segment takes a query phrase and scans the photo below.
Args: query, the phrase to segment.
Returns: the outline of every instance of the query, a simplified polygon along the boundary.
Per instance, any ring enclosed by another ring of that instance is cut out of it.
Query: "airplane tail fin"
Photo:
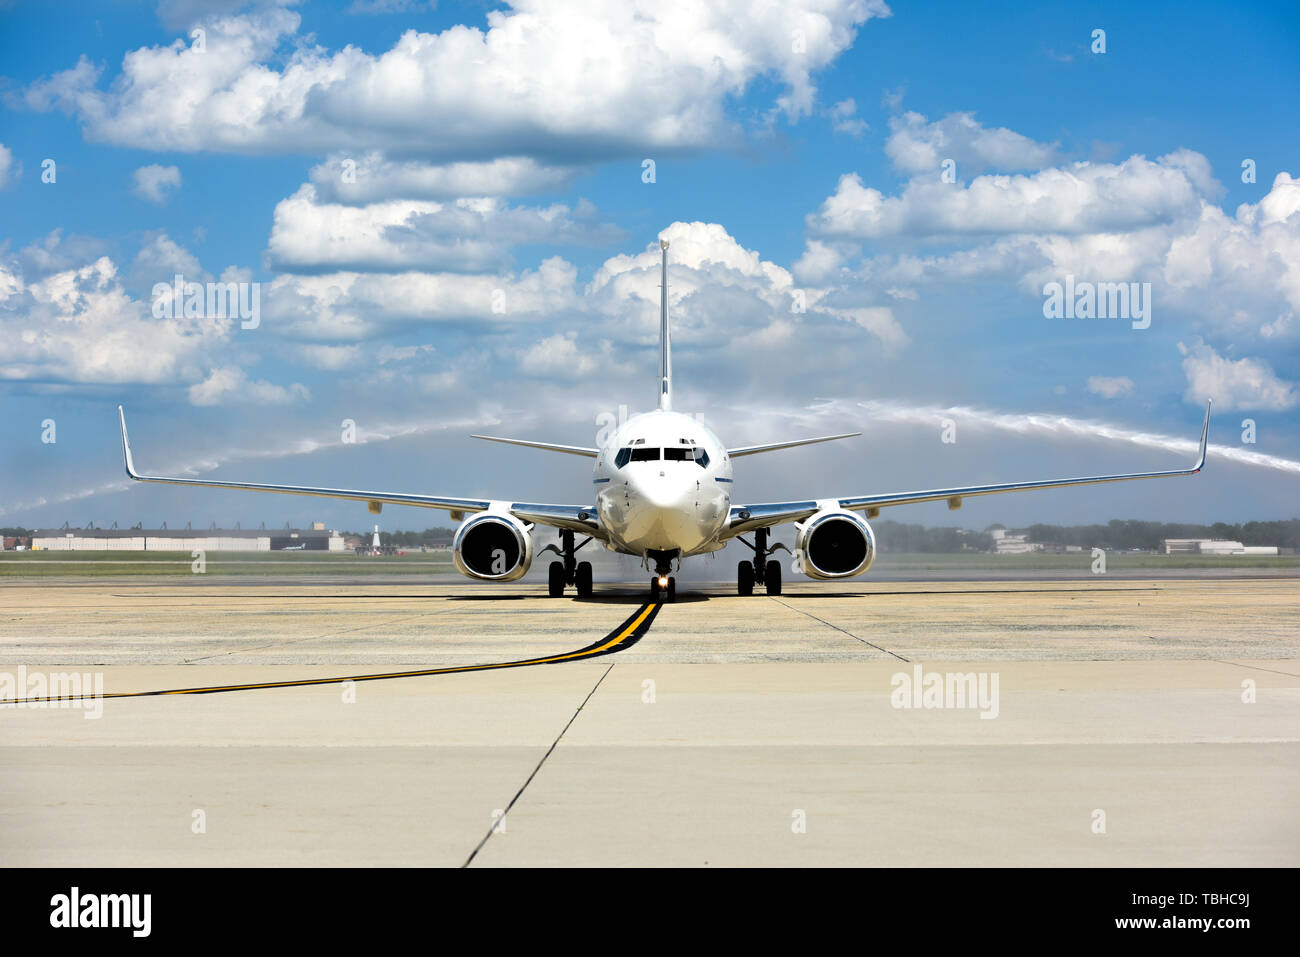
[[[667,411],[672,409],[672,383],[670,337],[668,314],[668,298],[667,253],[669,245],[668,241],[661,239],[660,244],[662,255],[661,278],[660,345],[660,353],[658,395],[658,409]]]

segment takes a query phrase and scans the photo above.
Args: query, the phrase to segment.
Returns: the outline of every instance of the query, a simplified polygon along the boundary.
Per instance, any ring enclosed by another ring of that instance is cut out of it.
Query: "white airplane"
[[[536,554],[551,551],[559,557],[549,565],[549,596],[559,597],[570,584],[581,598],[592,594],[592,564],[576,561],[576,552],[593,540],[614,552],[638,556],[648,571],[652,562],[651,600],[672,601],[675,595],[674,569],[687,557],[718,551],[735,538],[753,551],[753,560],[738,563],[737,592],[749,596],[759,584],[770,596],[781,593],[781,564],[770,557],[785,545],[768,543],[772,526],[795,523],[794,557],[801,573],[818,580],[850,578],[868,571],[876,555],[875,535],[865,518],[876,518],[884,507],[945,500],[955,510],[965,498],[1016,491],[1197,474],[1205,463],[1210,411],[1208,402],[1196,462],[1188,469],[960,487],[777,503],[733,504],[733,458],[860,435],[853,433],[731,448],[692,416],[673,411],[670,336],[667,306],[667,241],[660,241],[662,253],[658,409],[629,418],[601,449],[489,436],[475,438],[594,458],[594,503],[582,505],[538,504],[416,494],[204,480],[141,475],[135,470],[123,411],[119,405],[126,473],[136,481],[317,496],[368,502],[369,512],[377,515],[385,504],[441,509],[461,523],[453,539],[453,558],[458,571],[475,580],[509,582],[525,576]],[[560,542],[535,550],[534,532],[538,524],[557,528]]]

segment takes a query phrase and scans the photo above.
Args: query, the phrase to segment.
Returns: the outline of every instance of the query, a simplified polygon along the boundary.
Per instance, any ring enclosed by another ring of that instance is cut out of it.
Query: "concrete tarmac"
[[[494,671],[224,693],[101,700],[84,707],[0,709],[0,865],[869,865],[1297,865],[1300,851],[1300,583],[1293,579],[1097,580],[1082,581],[789,583],[782,597],[736,598],[726,586],[690,586],[631,647],[600,658]],[[599,586],[593,601],[546,600],[534,583],[489,587],[450,581],[192,578],[11,581],[0,584],[0,675],[101,674],[106,693],[330,677],[523,659],[572,651],[612,633],[644,603],[643,585]],[[939,675],[939,693],[923,697],[928,676]]]

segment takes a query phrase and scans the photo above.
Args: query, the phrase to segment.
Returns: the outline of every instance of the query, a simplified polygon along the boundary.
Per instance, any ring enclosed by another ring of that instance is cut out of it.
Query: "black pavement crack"
[[[907,658],[871,642],[819,617],[790,605],[770,595],[773,600],[787,608],[811,618],[845,634],[875,649],[905,662],[910,662]]]
[[[1220,659],[1209,659],[1216,662],[1230,665],[1237,667],[1267,672],[1293,677],[1300,677],[1300,674],[1296,674],[1245,663]]]
[[[523,784],[516,793],[504,810],[499,820],[503,821],[507,819],[512,809],[554,751],[567,731],[571,727],[605,678],[614,667],[612,662],[595,684],[579,706]],[[497,828],[499,822],[495,821],[468,857],[462,867],[467,869],[485,845]]]

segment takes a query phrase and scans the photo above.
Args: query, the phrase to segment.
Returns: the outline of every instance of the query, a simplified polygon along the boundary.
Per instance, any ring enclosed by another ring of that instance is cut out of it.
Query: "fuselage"
[[[611,550],[642,556],[652,552],[675,552],[681,557],[717,550],[724,545],[718,538],[729,515],[732,484],[732,465],[724,446],[709,429],[688,414],[658,410],[630,417],[598,453],[593,478],[597,510]]]

